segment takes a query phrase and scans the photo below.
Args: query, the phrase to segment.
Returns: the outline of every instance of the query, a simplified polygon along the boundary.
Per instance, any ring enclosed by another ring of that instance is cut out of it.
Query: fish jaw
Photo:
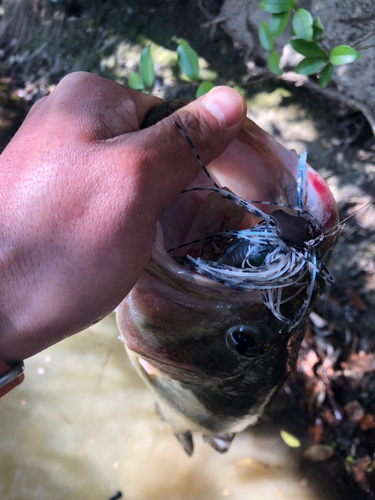
[[[120,332],[134,365],[158,401],[159,412],[170,425],[189,456],[193,451],[192,431],[203,432],[205,441],[220,452],[226,452],[235,433],[257,422],[268,403],[294,368],[309,313],[322,287],[321,280],[315,290],[309,308],[296,328],[289,330],[266,308],[259,290],[245,292],[231,288],[180,265],[173,257],[186,251],[177,247],[190,239],[200,239],[217,232],[229,218],[225,209],[205,192],[195,190],[182,195],[161,215],[157,229],[157,236],[151,258],[139,281],[118,309],[117,315]],[[212,178],[220,185],[244,199],[272,203],[261,207],[267,214],[279,208],[280,204],[297,206],[296,190],[299,158],[295,152],[286,150],[272,137],[248,119],[243,129],[225,152],[207,167]],[[333,230],[338,222],[337,208],[332,195],[322,178],[309,166],[307,172],[307,203],[305,208],[317,220],[324,234]],[[250,358],[239,354],[230,349],[226,340],[229,330],[238,326],[254,331],[260,349],[258,355]],[[324,238],[319,247],[321,258],[325,262],[336,240],[336,233]],[[297,314],[301,307],[302,298],[300,294],[285,307],[290,318]],[[212,181],[202,173],[188,188],[211,188]],[[244,216],[238,228],[256,223],[252,217]],[[232,224],[238,214],[231,214]],[[176,246],[176,251],[166,252]]]

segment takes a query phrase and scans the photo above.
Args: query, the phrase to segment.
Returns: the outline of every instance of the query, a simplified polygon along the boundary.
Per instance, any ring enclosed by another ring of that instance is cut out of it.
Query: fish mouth
[[[210,178],[203,171],[171,205],[162,214],[158,222],[156,242],[146,271],[155,277],[161,279],[177,290],[205,299],[220,300],[224,297],[234,301],[261,302],[258,291],[246,291],[246,298],[239,289],[233,294],[233,289],[181,265],[178,257],[190,255],[201,256],[207,241],[222,230],[242,230],[253,227],[257,222],[257,218],[247,212],[242,211],[231,202],[225,201],[220,193],[214,191],[215,184],[244,200],[250,201],[264,212],[271,214],[281,208],[287,213],[293,213],[293,208],[298,206],[297,191],[300,158],[295,151],[287,150],[271,136],[247,118],[242,129],[226,151],[206,167]],[[320,257],[323,263],[327,261],[337,238],[338,214],[336,203],[326,183],[312,167],[307,164],[306,171],[307,175],[304,211],[313,217],[320,228],[321,240],[319,247]],[[191,153],[187,144],[187,155]]]

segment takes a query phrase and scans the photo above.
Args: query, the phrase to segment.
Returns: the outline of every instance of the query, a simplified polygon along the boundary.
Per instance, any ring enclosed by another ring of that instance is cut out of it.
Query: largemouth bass
[[[186,452],[191,455],[194,449],[192,431],[201,432],[205,441],[219,452],[227,451],[235,434],[256,423],[269,402],[294,368],[309,314],[329,275],[326,271],[325,264],[336,240],[338,217],[335,201],[323,179],[294,152],[287,150],[248,118],[242,130],[224,153],[207,167],[211,179],[203,172],[160,217],[155,245],[150,260],[137,284],[118,309],[117,316],[122,338],[133,364],[156,397],[158,414],[167,421]],[[147,127],[174,110],[167,102],[145,119]]]

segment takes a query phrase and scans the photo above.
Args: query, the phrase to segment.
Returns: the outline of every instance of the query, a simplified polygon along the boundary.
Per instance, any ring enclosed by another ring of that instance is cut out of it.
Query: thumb
[[[189,138],[203,163],[207,165],[222,153],[228,147],[242,127],[246,116],[246,104],[242,96],[231,88],[222,86],[212,89],[209,93],[179,109],[169,116],[150,127],[132,134],[131,142],[136,141],[136,145],[141,148],[141,170],[146,177],[143,187],[143,193],[159,207],[160,211],[164,210],[202,170],[194,152],[181,132],[176,125],[176,123]],[[160,108],[165,107],[169,103],[163,103]],[[157,115],[156,108],[150,112]]]

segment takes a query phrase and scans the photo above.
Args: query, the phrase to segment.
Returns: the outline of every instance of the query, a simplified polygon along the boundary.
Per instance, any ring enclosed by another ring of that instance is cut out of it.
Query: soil
[[[328,287],[315,308],[295,372],[270,409],[267,417],[299,438],[305,450],[315,446],[329,446],[332,451],[322,460],[303,458],[301,467],[312,471],[316,478],[329,474],[335,477],[340,498],[372,499],[375,488],[375,379],[373,373],[375,365],[375,205],[360,210],[375,197],[375,141],[370,128],[363,115],[308,89],[268,78],[249,83],[248,67],[244,62],[244,54],[212,19],[219,14],[222,2],[218,0],[175,2],[171,0],[138,2],[129,0],[125,2],[90,0],[45,2],[41,0],[21,0],[12,4],[10,0],[3,3],[5,9],[0,30],[0,49],[4,55],[0,68],[0,151],[15,132],[32,103],[49,92],[66,73],[75,70],[87,70],[125,84],[130,71],[136,70],[141,49],[150,42],[157,57],[154,93],[167,99],[193,97],[197,85],[179,78],[175,54],[177,38],[185,38],[202,58],[203,74],[215,84],[226,84],[236,87],[246,97],[250,117],[287,147],[301,151],[305,146],[308,152],[308,161],[327,181],[337,200],[342,220],[361,210],[346,222],[328,267],[336,279],[335,284]],[[22,29],[22,16],[24,12],[27,30]]]

